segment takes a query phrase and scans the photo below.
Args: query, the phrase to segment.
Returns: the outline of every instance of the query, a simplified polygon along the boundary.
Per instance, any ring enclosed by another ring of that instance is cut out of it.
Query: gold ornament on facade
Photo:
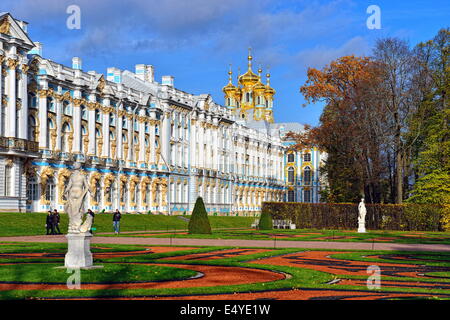
[[[115,159],[116,159],[116,141],[114,138],[111,143],[111,148],[112,158]]]
[[[12,70],[16,69],[19,63],[19,61],[15,59],[9,58],[8,58],[7,62],[7,66]]]
[[[57,133],[56,128],[52,128],[54,129],[49,129],[50,133],[50,136],[51,150],[55,151],[56,147],[56,145]]]
[[[68,138],[68,149],[69,153],[72,153],[73,141],[73,131],[71,131],[70,133],[69,131]]]
[[[141,181],[141,187],[140,185],[141,195],[141,201],[143,205],[143,206],[147,206],[147,200],[146,196],[147,192],[147,187],[150,182],[150,178],[146,176],[144,176]]]
[[[64,189],[66,180],[70,177],[71,173],[67,168],[63,168],[65,169],[60,169],[58,172],[58,203],[61,204],[65,204],[66,202],[67,201],[63,199]]]
[[[27,73],[30,68],[29,65],[23,64],[21,70],[22,68],[22,72],[25,74]]]
[[[44,167],[40,174],[41,195],[41,201],[40,199],[41,204],[48,204],[51,202],[47,200],[46,199],[46,190],[48,179],[53,176],[54,172],[54,170],[49,167]]]
[[[10,27],[11,25],[8,16],[5,16],[0,22],[0,33],[1,33],[5,34],[10,35]]]
[[[102,156],[103,152],[103,138],[101,137],[98,138],[98,143],[97,154],[98,156]]]
[[[101,76],[98,82],[97,89],[98,91],[103,92],[103,91],[105,88],[106,82],[103,76]]]
[[[95,200],[97,195],[97,183],[100,179],[101,178],[101,174],[99,172],[95,172],[91,175],[90,182],[90,186],[91,196],[91,200],[90,198],[91,205],[98,205],[98,202]]]

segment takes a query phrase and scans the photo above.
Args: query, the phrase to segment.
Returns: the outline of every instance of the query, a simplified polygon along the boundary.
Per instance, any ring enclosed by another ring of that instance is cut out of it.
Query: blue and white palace
[[[86,200],[93,210],[119,210],[132,213],[184,214],[191,211],[197,197],[202,196],[210,215],[258,215],[262,201],[287,201],[318,202],[322,182],[318,169],[325,155],[315,148],[299,152],[289,151],[290,142],[285,139],[285,134],[290,131],[300,132],[304,127],[297,123],[273,123],[273,98],[276,92],[270,85],[270,74],[264,84],[260,69],[258,76],[252,72],[252,57],[249,53],[247,73],[238,76],[238,84],[234,86],[230,70],[229,82],[223,89],[225,96],[225,106],[215,103],[209,94],[194,95],[175,88],[173,76],[163,76],[160,83],[155,80],[153,65],[137,64],[134,72],[109,67],[106,76],[95,71],[83,71],[81,58],[74,57],[70,67],[43,58],[41,43],[31,41],[27,33],[27,23],[14,18],[8,13],[0,13],[0,211],[39,212],[55,208],[63,211],[65,200],[63,192],[75,162],[81,163],[90,185],[90,192]]]

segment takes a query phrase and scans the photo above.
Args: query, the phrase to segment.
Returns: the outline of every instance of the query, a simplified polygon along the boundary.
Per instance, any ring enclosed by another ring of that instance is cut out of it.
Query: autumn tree
[[[326,105],[320,119],[320,125],[297,139],[301,145],[303,140],[315,144],[327,153],[328,157],[322,170],[330,186],[327,200],[335,202],[355,201],[363,194],[369,202],[378,202],[382,201],[381,183],[384,177],[380,146],[384,144],[385,130],[384,121],[386,113],[379,94],[383,87],[379,87],[383,74],[383,69],[372,59],[365,57],[346,56],[332,62],[321,70],[309,68],[307,82],[299,89],[308,102],[324,101]]]

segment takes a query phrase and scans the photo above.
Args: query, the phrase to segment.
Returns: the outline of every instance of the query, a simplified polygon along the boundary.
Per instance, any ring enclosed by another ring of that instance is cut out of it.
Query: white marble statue
[[[361,233],[366,233],[365,224],[366,208],[364,202],[364,198],[362,198],[361,201],[358,206],[358,213],[359,211],[358,218],[358,232]]]
[[[68,233],[75,233],[86,232],[86,230],[80,230],[82,223],[82,218],[85,211],[84,204],[87,193],[90,193],[88,181],[86,177],[82,172],[80,163],[74,163],[74,170],[69,179],[69,181],[64,193],[67,200],[65,206],[65,211],[69,217],[69,222]]]

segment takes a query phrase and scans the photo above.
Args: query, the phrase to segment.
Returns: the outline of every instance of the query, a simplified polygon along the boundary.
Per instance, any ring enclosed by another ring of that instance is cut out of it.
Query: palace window
[[[27,199],[31,201],[39,200],[38,199],[38,186],[36,176],[32,175],[34,176],[29,177],[27,187]]]
[[[55,201],[55,185],[54,178],[52,177],[48,179],[46,187],[46,200],[51,202]]]
[[[72,114],[72,109],[70,103],[66,101],[64,101],[63,104],[63,113],[66,115],[71,116]]]
[[[84,120],[88,120],[88,113],[86,108],[83,104],[81,107],[81,118]]]
[[[11,196],[12,194],[12,189],[11,191],[12,185],[11,186],[12,178],[12,169],[13,169],[12,165],[6,165],[5,167],[5,171],[4,188],[4,195],[7,196]]]
[[[28,92],[28,108],[31,109],[36,109],[37,107],[37,99],[35,94],[30,92],[29,94]]]
[[[303,157],[304,158],[304,162],[310,162],[311,160],[311,154],[309,153],[305,153]]]
[[[36,120],[33,116],[29,116],[28,127],[28,140],[35,141],[36,141],[35,133],[36,131],[37,124]]]
[[[127,122],[125,117],[122,117],[122,128],[126,129],[127,127]]]
[[[303,195],[304,193],[304,202],[308,202],[307,203],[311,202],[311,190],[304,190]]]
[[[55,112],[56,112],[55,103],[54,104],[54,99],[50,97],[47,97],[47,105],[48,111]]]
[[[295,191],[293,190],[289,190],[288,193],[288,202],[295,202]]]
[[[289,153],[291,154],[288,154],[288,162],[291,163],[295,161],[295,155],[293,153]]]
[[[64,123],[63,127],[62,128],[61,147],[61,151],[64,152],[69,152],[72,150],[69,150],[69,145],[68,140],[69,134],[71,131],[70,125],[68,123]]]
[[[100,182],[97,180],[95,187],[96,192],[95,195],[95,199],[93,200],[97,203],[100,203],[101,199],[101,189]]]
[[[288,170],[288,183],[294,183],[295,180],[294,169],[293,167],[289,167]]]
[[[303,174],[304,180],[304,184],[310,184],[311,182],[311,169],[309,167],[305,167]]]
[[[114,116],[111,112],[109,115],[109,125],[111,126],[115,126],[115,121]]]
[[[95,121],[99,123],[102,123],[102,119],[101,114],[99,110],[96,110],[95,113]]]

